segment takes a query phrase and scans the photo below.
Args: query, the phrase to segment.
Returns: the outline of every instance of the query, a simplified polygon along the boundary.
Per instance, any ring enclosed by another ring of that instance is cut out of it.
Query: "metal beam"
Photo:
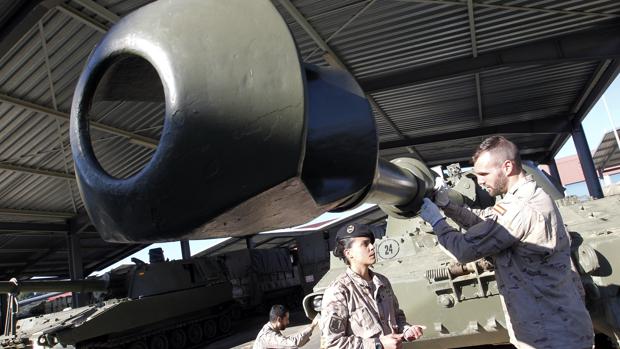
[[[615,152],[615,145],[613,145],[613,147],[610,151],[608,155],[606,156],[604,161],[597,167],[597,170],[604,172],[605,169],[607,164],[612,157],[614,156]]]
[[[50,63],[49,54],[43,21],[39,21],[38,25],[41,43],[42,48],[45,60],[45,64],[52,103],[54,110],[58,110],[58,106],[56,97],[56,93],[54,85],[54,81],[52,75],[52,68]],[[63,135],[61,128],[60,122],[56,117],[54,121],[56,128],[57,140],[59,144],[62,156],[64,169],[64,173],[69,175],[69,167],[67,163],[67,156],[63,141]],[[64,182],[69,192],[73,209],[73,212],[77,212],[77,207],[75,198],[72,187],[72,178],[70,178]]]
[[[508,124],[479,127],[474,129],[468,129],[416,137],[410,137],[406,140],[387,141],[380,143],[380,149],[386,149],[403,147],[412,145],[416,145],[461,139],[496,134],[519,134],[523,133],[536,134],[553,134],[565,132],[567,133],[571,131],[571,123],[565,118],[559,117],[549,118],[519,122]]]
[[[289,0],[279,0],[279,2],[285,9],[295,20],[310,37],[322,50],[329,53],[333,53],[331,49],[303,15],[299,11]],[[339,61],[339,58],[334,53],[333,57]],[[344,64],[341,65],[344,66]]]
[[[371,6],[378,0],[367,0],[367,1],[363,8],[361,9],[334,32],[324,40],[325,44],[326,44],[335,37],[343,30],[362,14]],[[316,52],[320,48],[316,48],[307,55],[307,56],[302,59],[307,62]]]
[[[550,174],[557,182],[560,186],[560,187],[563,186],[559,172],[555,159],[551,159],[548,163],[549,168],[551,173]]]
[[[93,29],[103,34],[107,32],[109,29],[108,27],[98,22],[92,18],[65,4],[62,4],[57,7],[58,10],[79,21]]]
[[[592,157],[582,125],[579,123],[574,126],[572,134],[573,139],[577,153],[583,172],[590,197],[599,198],[603,198],[603,193],[594,164]]]
[[[471,154],[466,156],[461,156],[449,158],[439,159],[433,160],[429,160],[426,164],[431,167],[437,165],[445,165],[455,163],[459,163],[463,166],[471,166]],[[537,148],[527,148],[520,151],[521,158],[524,160],[537,160],[547,155],[549,151],[544,147],[539,147]],[[472,156],[473,154],[473,148],[472,150]]]
[[[101,17],[112,23],[116,23],[120,20],[120,16],[119,16],[101,5],[91,0],[74,0],[72,1],[80,5]]]
[[[472,54],[474,58],[478,56],[477,43],[475,25],[474,13],[473,0],[467,0],[468,18],[469,23],[470,39],[472,47]],[[478,110],[478,115],[481,125],[483,121],[482,100],[481,91],[480,74],[475,72],[474,77],[475,81],[477,102]]]
[[[475,57],[454,59],[438,63],[415,67],[359,79],[359,84],[366,93],[374,93],[415,84],[458,76],[477,73],[496,68],[510,66],[556,64],[567,61],[579,61],[598,60],[612,58],[620,58],[620,25],[604,29],[600,29],[570,34],[563,36],[484,53]]]
[[[0,267],[18,267],[27,265],[27,263],[25,262],[0,262]]]
[[[251,250],[255,248],[255,244],[252,238],[252,236],[249,236],[245,238],[246,248],[249,250]]]
[[[254,242],[253,248],[257,248],[261,245],[263,245],[272,241],[279,238],[283,238],[280,236],[274,235],[276,236],[274,236],[267,238],[259,243]]]
[[[88,214],[84,211],[75,216],[68,221],[69,232],[73,234],[79,234],[85,231],[89,227],[93,225]]]
[[[13,2],[13,6],[19,7],[11,15],[6,23],[0,30],[0,58],[9,52],[36,24],[40,20],[48,13],[50,9],[55,7],[60,0],[54,1],[28,0],[26,1],[17,1]]]
[[[83,265],[82,252],[80,244],[80,238],[78,234],[73,234],[69,233],[71,234],[67,234],[67,240],[68,260],[70,279],[73,280],[82,280],[84,277],[84,270]],[[85,305],[85,296],[78,292],[72,292],[72,307],[75,308]]]
[[[606,80],[610,79],[613,80],[610,76],[602,77],[605,73],[610,74],[608,69],[613,60],[605,60],[598,65],[598,66],[578,98],[575,101],[570,110],[571,115],[577,115],[577,113],[582,107],[588,98],[591,98],[592,92],[599,84],[604,84]],[[558,134],[555,138],[550,147],[553,155],[562,148],[568,139],[567,135],[562,134]],[[602,90],[598,89],[599,93],[598,96],[593,100],[598,100],[606,88]],[[581,120],[587,115],[582,112],[578,118],[576,119]],[[592,103],[593,99],[589,99],[589,103]],[[546,163],[552,159],[547,159]],[[587,110],[589,111],[593,105]]]
[[[573,123],[581,123],[596,103],[607,89],[620,73],[620,59],[608,60],[601,63],[596,70],[579,98],[575,104],[571,109]],[[559,134],[553,142],[551,148],[551,155],[554,156],[564,145],[569,138]]]
[[[483,3],[475,2],[475,7],[482,7],[506,10],[534,12],[567,15],[578,15],[588,17],[618,18],[620,15],[616,14],[607,13],[589,12],[570,10],[553,9],[525,6],[506,5],[499,3],[494,4],[492,3]],[[426,3],[446,4],[463,6],[467,4],[459,0],[397,0],[403,2]]]
[[[383,110],[376,102],[371,96],[367,96],[368,100],[371,105],[377,112],[395,131],[399,136],[403,142],[411,142],[410,138],[403,133],[400,129],[393,121]],[[410,146],[407,148],[408,152],[412,153],[420,160],[425,161],[421,155],[413,146]]]
[[[70,212],[43,211],[31,210],[25,210],[6,208],[0,208],[0,214],[26,217],[47,218],[68,219],[75,216],[75,214]]]
[[[18,232],[4,231],[0,231],[0,235],[3,237],[21,237],[26,236],[30,237],[53,238],[64,238],[67,233],[68,232],[36,232],[24,231]]]
[[[46,252],[42,254],[31,260],[26,260],[25,266],[13,272],[15,275],[22,276],[23,272],[30,268],[34,266],[41,261],[57,252],[59,250],[65,245],[61,244],[52,245],[50,241],[50,245]],[[44,263],[48,266],[58,264],[55,262]],[[59,262],[59,264],[66,266],[66,262]]]
[[[290,239],[276,245],[276,247],[282,247],[289,244],[290,243],[296,240],[293,238]]]
[[[187,260],[191,258],[191,252],[190,245],[188,240],[181,240],[180,243],[182,259],[185,260]]]
[[[55,178],[70,179],[75,179],[74,175],[56,171],[39,169],[18,165],[6,163],[0,163],[0,170],[5,170],[24,173],[31,174],[46,176]]]
[[[70,118],[69,114],[30,102],[16,98],[0,93],[0,102],[11,104],[17,107],[25,109],[34,112],[39,113],[53,117],[65,122],[69,122]],[[158,141],[148,137],[143,136],[124,130],[120,129],[97,122],[91,121],[88,123],[92,128],[111,134],[129,139],[132,143],[144,146],[148,148],[154,149],[158,146]]]
[[[581,95],[579,97],[575,102],[570,109],[571,113],[576,114],[579,110],[584,104],[587,97],[591,95],[592,90],[594,89],[601,79],[604,74],[611,63],[611,60],[605,60],[599,64],[594,73],[590,78],[584,89],[581,91]]]
[[[620,73],[620,57],[609,61],[609,65],[604,63],[601,65],[602,69],[597,70],[594,76],[584,94],[586,96],[576,109],[574,118],[575,122],[581,122],[585,118],[596,103],[611,84]]]
[[[119,246],[115,253],[111,255],[107,256],[107,258],[103,260],[95,260],[85,266],[85,273],[91,274],[91,272],[99,270],[105,268],[122,259],[129,256],[134,253],[148,246],[148,244],[116,244]]]
[[[27,279],[36,276],[53,276],[60,279],[65,279],[69,276],[66,274],[66,270],[50,270],[49,268],[43,269],[38,269],[34,268],[20,273],[19,276],[22,279]],[[15,275],[14,271],[10,270],[9,269],[6,279]]]
[[[70,226],[66,224],[42,223],[32,223],[10,222],[0,222],[0,232],[68,232]]]
[[[16,254],[45,252],[48,250],[45,248],[3,248],[1,249],[0,250],[0,254]],[[64,251],[60,251],[58,252],[62,252]]]

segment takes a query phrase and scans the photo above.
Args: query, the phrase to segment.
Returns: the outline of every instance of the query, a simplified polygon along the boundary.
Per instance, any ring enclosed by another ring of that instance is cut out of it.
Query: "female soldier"
[[[343,227],[336,233],[336,245],[333,253],[348,265],[346,271],[336,278],[325,291],[323,298],[320,324],[322,335],[320,346],[330,348],[348,348],[389,349],[402,347],[402,341],[415,340],[422,335],[423,326],[407,325],[404,313],[399,307],[397,299],[387,278],[370,270],[376,259],[374,247],[374,235],[367,225],[354,223]]]

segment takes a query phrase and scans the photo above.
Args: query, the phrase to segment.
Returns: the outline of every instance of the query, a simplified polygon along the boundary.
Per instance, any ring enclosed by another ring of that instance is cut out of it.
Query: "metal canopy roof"
[[[373,107],[378,128],[382,157],[391,158],[406,155],[418,157],[432,165],[467,160],[484,135],[505,134],[522,148],[524,156],[542,162],[550,160],[568,138],[574,124],[580,122],[620,70],[620,2],[613,0],[584,1],[533,0],[273,0],[295,36],[303,60],[314,64],[339,66],[350,71],[365,91]],[[74,86],[89,52],[107,30],[123,16],[150,1],[146,0],[0,0],[0,266],[0,278],[40,274],[67,276],[66,247],[67,231],[80,238],[86,272],[137,250],[142,246],[105,244],[87,231],[91,230],[73,176],[67,123]],[[124,178],[140,170],[152,154],[163,124],[163,105],[147,102],[95,103],[91,133],[96,153],[103,167],[113,175]]]
[[[604,136],[601,142],[593,155],[593,159],[595,167],[597,171],[602,172],[606,169],[611,169],[615,168],[620,167],[620,151],[616,136],[613,131],[608,131]],[[619,128],[616,132],[620,132]]]
[[[245,238],[230,238],[199,253],[195,256],[211,256],[241,250],[247,249],[250,244],[252,248],[265,249],[283,247],[294,247],[297,243],[296,237],[312,234],[326,234],[330,251],[333,247],[332,244],[337,230],[341,227],[352,222],[357,222],[376,226],[380,228],[385,222],[387,215],[376,206],[372,206],[367,209],[345,218],[336,220],[330,220],[326,222],[321,222],[318,228],[315,223],[302,226],[286,231],[267,232],[258,234]]]

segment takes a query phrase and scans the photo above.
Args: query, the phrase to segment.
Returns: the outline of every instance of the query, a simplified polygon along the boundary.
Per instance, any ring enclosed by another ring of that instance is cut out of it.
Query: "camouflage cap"
[[[374,233],[369,225],[358,223],[352,223],[341,227],[336,234],[336,242],[344,239],[358,237],[369,237],[374,244],[375,237]]]

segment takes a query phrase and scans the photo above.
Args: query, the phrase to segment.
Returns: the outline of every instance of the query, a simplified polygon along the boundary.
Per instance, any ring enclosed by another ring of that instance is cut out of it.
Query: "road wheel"
[[[187,329],[187,336],[190,343],[195,345],[201,342],[203,338],[203,331],[202,327],[198,324],[195,323],[190,325]]]
[[[168,340],[172,349],[182,349],[186,347],[187,341],[187,336],[185,332],[182,328],[177,328],[169,332],[168,336]]]
[[[218,320],[218,329],[222,334],[226,334],[230,332],[232,328],[232,322],[229,314],[223,314]]]
[[[241,307],[237,305],[236,305],[231,308],[231,319],[235,321],[240,320],[242,316],[243,311]]]
[[[134,342],[129,346],[129,349],[149,349],[147,345],[144,341],[139,340]]]
[[[210,339],[216,336],[217,332],[217,326],[214,320],[209,319],[204,322],[203,327],[204,335],[206,339]]]
[[[169,349],[169,343],[167,339],[164,335],[159,334],[154,336],[150,339],[149,345],[149,349]]]

